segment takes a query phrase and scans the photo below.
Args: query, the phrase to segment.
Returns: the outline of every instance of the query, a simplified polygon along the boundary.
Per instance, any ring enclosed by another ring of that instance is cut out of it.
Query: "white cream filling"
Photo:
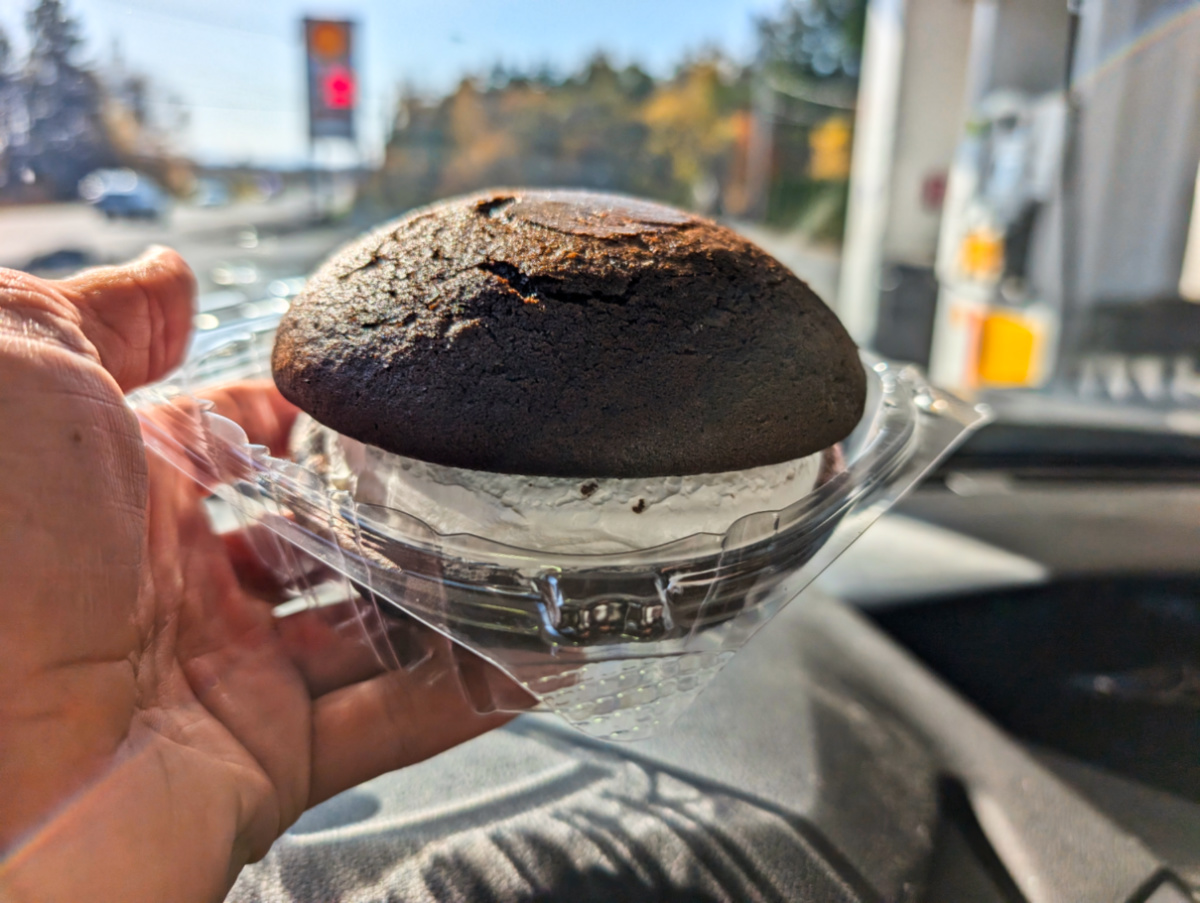
[[[745,515],[787,507],[812,491],[820,474],[823,452],[785,463],[723,473],[633,479],[520,476],[447,467],[392,454],[311,424],[324,432],[332,484],[352,492],[358,502],[398,510],[416,517],[441,534],[467,533],[519,548],[545,551],[598,554],[650,548],[697,533],[721,534]]]

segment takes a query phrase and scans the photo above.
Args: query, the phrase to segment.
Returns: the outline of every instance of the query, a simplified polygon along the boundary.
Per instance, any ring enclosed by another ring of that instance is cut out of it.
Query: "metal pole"
[[[1059,388],[1068,388],[1071,382],[1082,340],[1081,308],[1078,293],[1078,238],[1076,231],[1079,224],[1079,129],[1081,117],[1081,104],[1079,95],[1075,88],[1074,71],[1083,0],[1067,0],[1067,10],[1069,15],[1064,92],[1066,110],[1060,192],[1060,212],[1061,337],[1056,358],[1053,384]]]

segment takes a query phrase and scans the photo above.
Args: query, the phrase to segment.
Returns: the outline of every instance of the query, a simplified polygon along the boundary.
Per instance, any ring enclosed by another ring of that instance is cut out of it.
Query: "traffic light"
[[[357,97],[357,82],[352,57],[353,23],[348,21],[307,19],[304,21],[308,78],[309,130],[311,138],[332,137],[354,138],[354,114]]]
[[[352,109],[354,105],[354,82],[353,75],[347,68],[336,66],[329,69],[324,76],[323,92],[325,106],[331,110],[339,110]]]

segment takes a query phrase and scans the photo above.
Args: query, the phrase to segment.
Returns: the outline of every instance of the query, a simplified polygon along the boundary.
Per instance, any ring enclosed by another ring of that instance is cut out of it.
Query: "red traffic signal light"
[[[333,110],[353,109],[355,96],[355,83],[353,74],[348,68],[338,65],[330,67],[324,74],[322,88],[324,107]]]

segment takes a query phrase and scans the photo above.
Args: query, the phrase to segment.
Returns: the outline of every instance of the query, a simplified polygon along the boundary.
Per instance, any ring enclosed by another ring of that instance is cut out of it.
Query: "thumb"
[[[163,376],[181,362],[188,344],[196,290],[195,278],[189,266],[177,252],[163,247],[153,247],[137,259],[125,265],[92,269],[57,283],[57,287],[73,302],[80,314],[80,327],[99,355],[101,363],[114,377],[122,390],[126,392]]]

